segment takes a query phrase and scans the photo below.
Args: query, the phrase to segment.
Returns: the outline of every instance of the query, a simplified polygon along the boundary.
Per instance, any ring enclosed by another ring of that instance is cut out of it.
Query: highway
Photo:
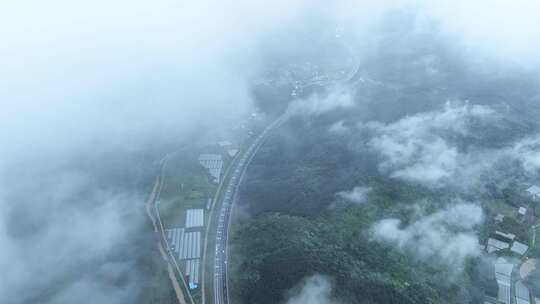
[[[291,113],[287,111],[262,131],[249,147],[241,156],[238,162],[233,164],[231,176],[225,189],[225,195],[223,196],[218,215],[214,262],[213,270],[214,276],[213,280],[214,292],[214,304],[229,304],[228,269],[228,241],[231,218],[231,211],[238,198],[238,191],[245,173],[251,161],[256,154],[270,132],[285,122]],[[348,83],[352,81],[359,72],[360,65],[351,48],[348,48],[354,59],[355,63],[350,72],[345,75],[342,79],[331,81],[325,81],[307,84],[304,87],[316,84],[317,85],[326,86],[332,83]]]
[[[264,129],[244,152],[232,168],[232,172],[223,196],[218,215],[215,249],[214,267],[213,271],[214,275],[213,281],[214,289],[214,304],[229,304],[228,274],[227,262],[228,258],[228,241],[231,218],[231,211],[238,198],[238,191],[245,173],[251,161],[265,140],[268,134],[274,129],[280,126],[287,118],[285,113]]]

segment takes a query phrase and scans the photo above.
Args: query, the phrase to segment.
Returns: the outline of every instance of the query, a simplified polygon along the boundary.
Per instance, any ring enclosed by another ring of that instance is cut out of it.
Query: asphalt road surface
[[[233,168],[233,172],[226,188],[219,213],[217,228],[215,253],[214,268],[214,304],[229,304],[228,279],[227,263],[228,257],[228,238],[231,210],[233,205],[237,199],[238,190],[243,178],[245,172],[251,161],[270,132],[281,125],[287,119],[289,114],[285,113],[266,128],[254,141]],[[343,82],[345,83],[350,82],[355,78],[359,71],[359,64],[351,48],[347,47],[351,52],[355,62],[353,69],[342,79],[335,81],[336,83]],[[330,84],[325,82],[316,84],[323,86]]]
[[[217,228],[214,265],[214,304],[229,304],[227,259],[228,261],[228,238],[232,206],[236,202],[238,194],[238,190],[249,164],[261,146],[269,133],[274,129],[280,126],[286,119],[286,115],[282,115],[265,129],[253,142],[249,147],[242,155],[238,162],[234,166],[223,197],[218,219],[217,224]]]

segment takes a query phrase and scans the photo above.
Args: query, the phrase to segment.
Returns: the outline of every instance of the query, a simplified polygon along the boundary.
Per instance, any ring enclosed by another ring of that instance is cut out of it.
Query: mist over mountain
[[[248,168],[240,192],[232,241],[231,273],[234,302],[253,303],[480,303],[487,284],[481,275],[493,258],[481,249],[502,201],[518,202],[515,185],[538,183],[540,166],[539,134],[540,94],[539,78],[540,26],[536,13],[540,7],[535,1],[379,1],[233,1],[95,1],[84,3],[69,1],[6,0],[0,3],[0,268],[0,303],[153,303],[148,296],[157,290],[156,276],[167,277],[165,264],[151,263],[162,258],[154,245],[159,242],[144,208],[165,156],[187,147],[201,146],[236,136],[230,128],[254,113],[270,121],[287,112],[287,120],[266,140]],[[171,286],[162,286],[167,302],[175,298]],[[451,278],[444,284],[430,281],[430,276]],[[524,228],[512,222],[508,226],[518,235]],[[527,201],[531,215],[534,224],[536,207]],[[533,274],[531,286],[540,286]]]

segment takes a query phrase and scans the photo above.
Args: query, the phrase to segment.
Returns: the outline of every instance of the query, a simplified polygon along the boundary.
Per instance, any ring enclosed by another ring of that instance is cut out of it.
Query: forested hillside
[[[535,78],[522,71],[518,72],[499,67],[480,69],[436,33],[420,33],[410,30],[411,23],[389,23],[376,47],[380,52],[370,55],[351,82],[339,88],[321,88],[303,99],[312,102],[292,101],[288,108],[295,108],[289,121],[271,136],[252,163],[243,183],[234,232],[232,262],[232,292],[239,303],[285,303],[309,276],[322,275],[330,280],[332,303],[483,303],[484,294],[496,294],[497,287],[490,260],[481,253],[489,219],[497,209],[493,203],[520,182],[530,176],[515,148],[539,128],[534,116],[539,107],[530,105],[539,93]],[[320,110],[331,102],[337,89],[353,101],[338,104],[329,110]],[[272,99],[267,96],[261,100],[264,109]],[[286,98],[274,97],[282,107]],[[406,20],[412,16],[397,16]]]

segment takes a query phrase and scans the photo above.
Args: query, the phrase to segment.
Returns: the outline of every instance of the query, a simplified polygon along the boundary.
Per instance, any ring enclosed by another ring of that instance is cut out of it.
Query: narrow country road
[[[167,239],[165,236],[164,228],[156,204],[159,199],[164,179],[163,174],[164,168],[170,155],[168,154],[160,160],[160,171],[157,177],[152,191],[145,205],[147,214],[151,221],[155,232],[158,234],[159,238],[157,245],[162,257],[167,263],[168,274],[176,294],[179,304],[188,304],[184,293],[179,285],[179,281],[186,285],[184,278],[184,276],[174,258],[169,247]],[[194,302],[190,294],[188,293],[190,303],[194,303]]]

